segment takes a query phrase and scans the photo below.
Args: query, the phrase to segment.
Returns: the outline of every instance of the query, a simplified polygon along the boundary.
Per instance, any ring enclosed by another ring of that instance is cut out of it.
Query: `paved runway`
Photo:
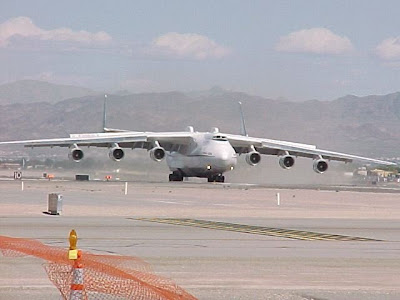
[[[20,182],[1,182],[0,235],[38,239],[44,243],[67,248],[69,230],[75,227],[80,238],[78,244],[82,249],[96,253],[130,255],[141,257],[150,263],[156,273],[170,278],[200,299],[400,299],[400,193],[363,192],[328,190],[279,189],[248,185],[173,183],[129,183],[128,195],[124,195],[124,182],[70,182],[26,181],[22,192]],[[57,291],[48,280],[39,260],[32,258],[12,258],[0,256],[0,299],[60,299]],[[47,209],[47,193],[58,192],[64,195],[64,205],[61,216],[51,216],[41,213]],[[280,193],[281,203],[277,205],[276,192]]]

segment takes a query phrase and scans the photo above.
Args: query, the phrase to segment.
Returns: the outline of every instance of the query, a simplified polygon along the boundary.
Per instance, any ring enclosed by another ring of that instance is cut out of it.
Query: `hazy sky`
[[[322,1],[152,1],[15,1],[0,0],[0,84],[21,79],[39,79],[57,83],[75,84],[106,91],[125,89],[135,92],[180,90],[186,91],[207,89],[216,85],[229,89],[274,98],[283,97],[291,100],[332,99],[348,94],[362,95],[375,94],[384,94],[400,90],[400,1]]]

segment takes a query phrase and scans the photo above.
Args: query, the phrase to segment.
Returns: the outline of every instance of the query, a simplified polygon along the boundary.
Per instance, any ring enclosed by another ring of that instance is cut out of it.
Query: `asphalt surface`
[[[79,235],[78,247],[94,253],[138,256],[150,263],[155,273],[172,279],[199,299],[351,299],[400,299],[400,192],[359,189],[350,191],[338,188],[260,186],[239,184],[167,183],[128,183],[128,194],[124,195],[124,182],[25,181],[23,192],[20,182],[0,181],[0,235],[37,239],[46,244],[68,248],[68,233],[73,227]],[[59,299],[59,293],[47,278],[42,266],[43,261],[30,257],[0,257],[0,299]],[[54,192],[63,194],[63,209],[60,216],[46,215],[48,194]],[[316,232],[323,237],[345,236],[351,239],[298,239],[295,234],[313,238]],[[184,224],[188,220],[208,222],[206,227]],[[276,193],[280,193],[280,206],[277,202]],[[269,234],[267,229],[272,230],[281,234]],[[156,222],[171,219],[175,222]]]

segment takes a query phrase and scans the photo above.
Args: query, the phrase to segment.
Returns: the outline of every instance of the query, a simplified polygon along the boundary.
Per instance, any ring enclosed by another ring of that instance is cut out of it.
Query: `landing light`
[[[230,170],[233,170],[235,168],[232,166],[231,165]]]
[[[211,165],[207,165],[206,169],[207,167],[207,170],[211,170]]]

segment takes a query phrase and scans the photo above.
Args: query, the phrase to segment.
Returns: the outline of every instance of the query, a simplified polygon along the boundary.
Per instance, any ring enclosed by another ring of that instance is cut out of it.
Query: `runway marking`
[[[170,204],[179,204],[179,203],[172,201],[159,200],[155,202]]]
[[[149,200],[157,203],[170,204],[179,205],[183,205],[187,206],[192,204],[188,203],[182,203],[173,201],[161,200],[156,200],[152,199],[154,200]]]
[[[303,240],[345,241],[383,241],[377,239],[331,234],[307,231],[277,228],[230,223],[194,219],[166,218],[132,218],[130,219],[152,222],[176,225],[185,226],[189,226],[209,229],[230,231],[260,235],[268,236],[272,236],[292,239]]]

